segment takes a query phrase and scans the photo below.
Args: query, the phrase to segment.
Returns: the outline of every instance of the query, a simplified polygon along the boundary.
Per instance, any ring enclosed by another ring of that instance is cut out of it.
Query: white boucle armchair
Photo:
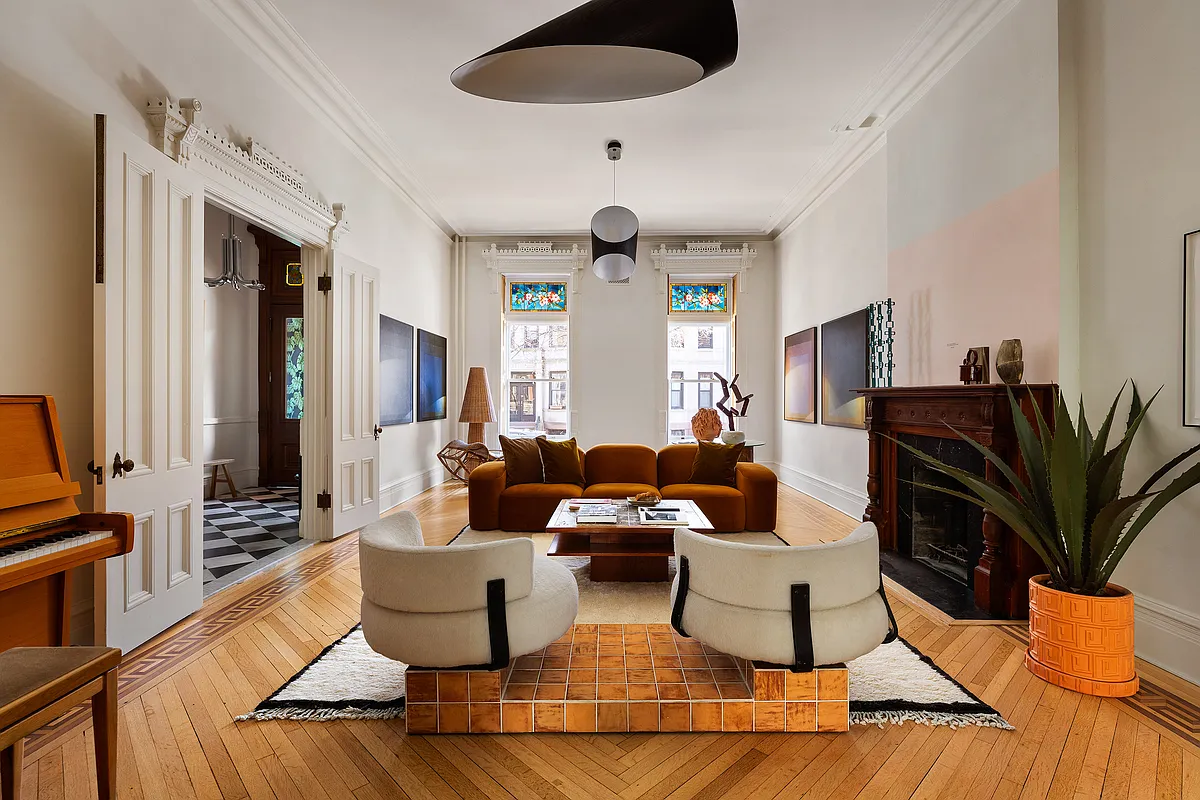
[[[361,607],[363,635],[371,648],[382,655],[412,666],[436,668],[458,667],[499,669],[514,657],[537,651],[563,635],[573,623],[578,609],[578,585],[568,568],[534,552],[532,539],[520,538],[479,544],[425,547],[417,517],[404,510],[366,526],[360,534],[359,551],[363,597]]]
[[[806,671],[818,666],[845,662],[863,655],[897,636],[896,624],[882,587],[877,530],[872,523],[864,523],[846,538],[832,543],[803,547],[753,545],[708,537],[680,527],[674,532],[678,571],[671,593],[673,628],[726,654]]]

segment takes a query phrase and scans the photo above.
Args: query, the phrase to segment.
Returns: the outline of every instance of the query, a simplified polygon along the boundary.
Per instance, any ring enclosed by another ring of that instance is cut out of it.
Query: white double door
[[[203,597],[203,386],[204,382],[203,297],[203,281],[204,179],[100,114],[96,119],[97,154],[94,337],[94,459],[105,472],[95,491],[95,510],[133,513],[135,543],[131,553],[105,561],[96,570],[96,640],[129,651],[201,608]],[[329,460],[317,474],[333,496],[330,510],[305,507],[303,514],[329,514],[319,529],[329,538],[354,530],[379,517],[378,366],[379,274],[374,269],[336,253],[326,261],[332,270],[334,290],[327,302],[313,304],[333,323],[315,326],[327,333],[317,353],[310,352],[317,338],[307,334],[306,400],[321,389],[333,402],[307,404],[325,410],[304,423],[330,446],[321,448]]]

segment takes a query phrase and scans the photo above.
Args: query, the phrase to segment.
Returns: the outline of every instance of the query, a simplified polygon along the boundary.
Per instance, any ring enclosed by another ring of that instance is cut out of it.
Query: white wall
[[[203,451],[205,461],[232,457],[231,474],[239,489],[258,485],[259,457],[259,387],[258,383],[259,335],[259,292],[236,290],[230,286],[203,289],[204,315],[204,434]],[[204,273],[206,277],[219,277],[222,272],[222,237],[228,235],[230,214],[206,203],[204,225]],[[248,281],[259,277],[259,255],[257,246],[244,220],[235,218],[235,234],[241,241],[241,273]]]
[[[787,230],[777,241],[778,265],[777,332],[773,345],[777,411],[782,408],[782,343],[785,336],[830,321],[886,297],[887,256],[888,170],[886,150],[880,150],[822,204]],[[861,517],[866,505],[865,483],[868,466],[867,432],[825,425],[783,421],[781,412],[777,413],[779,474],[782,481],[856,517]]]
[[[579,292],[571,298],[571,377],[572,433],[584,448],[602,443],[625,442],[645,444],[659,449],[667,443],[666,296],[659,292],[658,277],[649,252],[663,241],[678,247],[677,241],[646,235],[640,238],[636,271],[629,285],[608,285],[586,270],[577,278]],[[738,423],[748,438],[768,442],[756,452],[756,461],[773,462],[775,402],[774,247],[771,242],[751,242],[758,254],[745,282],[746,290],[737,297],[736,367],[743,393],[754,393],[747,419]],[[486,366],[498,417],[505,412],[506,398],[501,398],[501,321],[502,295],[492,293],[492,280],[481,253],[494,242],[501,247],[513,247],[518,239],[479,238],[467,240],[464,310],[466,322],[466,347],[464,367]],[[717,234],[694,236],[691,240],[721,240],[728,246],[740,245],[744,239]],[[586,238],[557,237],[554,246],[569,248],[574,241],[588,247]],[[496,443],[500,425],[488,425],[488,441]],[[462,398],[452,398],[451,409],[456,413]],[[532,236],[520,240],[541,241],[545,238]]]
[[[150,136],[141,109],[150,96],[199,97],[208,121],[240,142],[250,135],[274,149],[308,176],[310,189],[328,202],[345,202],[352,230],[341,240],[348,254],[382,270],[382,312],[439,333],[450,333],[450,241],[355,156],[342,139],[256,65],[197,5],[185,0],[46,0],[5,6],[0,34],[0,193],[6,213],[0,216],[5,290],[0,296],[0,340],[7,342],[0,364],[0,391],[52,394],[56,397],[73,478],[86,478],[85,465],[92,457],[92,357],[94,112],[108,113],[113,123]],[[381,473],[386,502],[395,502],[442,478],[435,451],[450,437],[450,422],[434,422],[388,430],[383,439]],[[75,631],[80,641],[90,638],[90,572],[84,570],[74,585],[77,601]],[[84,510],[91,506],[90,486],[79,503]]]
[[[1195,133],[1200,129],[1200,105],[1192,101],[1200,60],[1196,39],[1200,26],[1200,4],[1186,0],[1088,0],[1080,5],[1080,159],[1083,387],[1092,420],[1100,417],[1124,380],[1133,377],[1145,397],[1164,386],[1129,460],[1125,490],[1129,492],[1164,461],[1200,441],[1200,430],[1182,427],[1182,235],[1200,227],[1200,154]],[[1200,683],[1200,538],[1197,534],[1200,490],[1193,490],[1175,503],[1139,536],[1115,574],[1116,581],[1134,591],[1137,601],[1137,649],[1140,656]]]

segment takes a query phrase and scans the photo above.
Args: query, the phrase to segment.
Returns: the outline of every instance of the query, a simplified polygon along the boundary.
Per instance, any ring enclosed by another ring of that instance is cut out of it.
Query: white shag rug
[[[389,719],[403,716],[405,704],[405,665],[374,653],[365,642],[360,626],[355,626],[249,713],[238,720],[273,720]],[[855,725],[916,723],[957,727],[972,725],[1012,729],[999,713],[973,695],[903,639],[897,639],[848,664],[850,675],[850,722]],[[670,622],[669,583],[594,583],[588,576],[588,558],[562,559],[577,577],[580,593],[579,623],[653,624]],[[546,552],[553,535],[474,531],[466,527],[449,546],[531,535],[539,552]],[[756,543],[777,544],[783,541],[771,533],[742,533],[727,536]],[[674,576],[674,558],[669,572]]]

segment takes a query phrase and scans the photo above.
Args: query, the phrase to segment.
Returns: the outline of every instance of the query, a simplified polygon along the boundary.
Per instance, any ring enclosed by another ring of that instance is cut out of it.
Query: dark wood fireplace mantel
[[[889,438],[904,434],[942,438],[957,438],[951,427],[993,450],[1024,479],[1025,473],[1016,441],[1010,404],[1004,384],[873,388],[859,390],[866,398],[866,422],[869,434],[868,504],[863,520],[876,523],[882,549],[897,549],[897,481],[910,479],[897,474],[897,444]],[[994,616],[1017,619],[1028,617],[1028,578],[1045,570],[1036,553],[992,513],[983,513],[983,553],[974,569],[973,584],[976,605]],[[1025,384],[1012,389],[1027,419],[1034,421],[1033,402],[1040,407],[1049,424],[1053,426],[1052,401],[1055,384]],[[997,482],[1003,480],[994,466],[988,462],[984,477]]]

